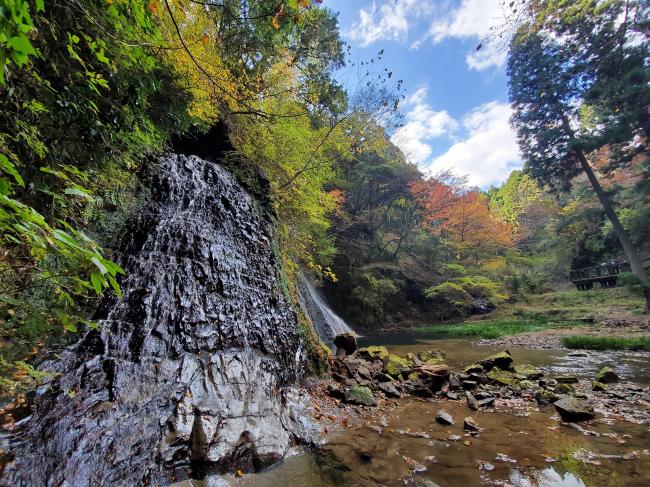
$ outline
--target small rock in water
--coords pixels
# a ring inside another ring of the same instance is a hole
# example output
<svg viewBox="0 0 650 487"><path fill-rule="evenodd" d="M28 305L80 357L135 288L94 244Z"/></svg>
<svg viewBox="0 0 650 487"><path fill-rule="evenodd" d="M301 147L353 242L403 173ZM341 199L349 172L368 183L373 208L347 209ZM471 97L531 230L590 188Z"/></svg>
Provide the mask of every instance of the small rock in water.
<svg viewBox="0 0 650 487"><path fill-rule="evenodd" d="M558 394L570 394L574 392L574 389L572 385L567 383L558 383L554 388L554 392Z"/></svg>
<svg viewBox="0 0 650 487"><path fill-rule="evenodd" d="M614 370L609 367L603 367L595 377L595 381L604 384L614 383L619 381L619 377L614 371Z"/></svg>
<svg viewBox="0 0 650 487"><path fill-rule="evenodd" d="M480 470L487 471L493 471L495 468L496 467L492 464L488 462L480 461L481 460L477 461L478 467Z"/></svg>
<svg viewBox="0 0 650 487"><path fill-rule="evenodd" d="M579 422L594 419L595 415L593 408L590 403L585 400L572 397L565 397L554 403L555 408L563 420L569 422Z"/></svg>
<svg viewBox="0 0 650 487"><path fill-rule="evenodd" d="M439 423L445 425L453 425L456 423L455 422L452 416L447 412L441 409L436 413L435 420Z"/></svg>
<svg viewBox="0 0 650 487"><path fill-rule="evenodd" d="M450 435L448 438L448 440L453 441L458 441L463 438L462 437L461 435Z"/></svg>
<svg viewBox="0 0 650 487"><path fill-rule="evenodd" d="M561 376L556 376L555 379L558 383L563 384L574 384L579 382L578 378L576 376L572 375L559 375Z"/></svg>
<svg viewBox="0 0 650 487"><path fill-rule="evenodd" d="M466 398L468 407L473 410L478 410L479 408L479 404L477 400L474 396L470 391L466 391Z"/></svg>
<svg viewBox="0 0 650 487"><path fill-rule="evenodd" d="M513 360L511 355L509 351L504 351L499 353L492 355L478 362L485 370L490 370L496 366L502 370L508 370L511 365Z"/></svg>
<svg viewBox="0 0 650 487"><path fill-rule="evenodd" d="M568 354L569 357L588 357L588 353L584 352L573 352Z"/></svg>
<svg viewBox="0 0 650 487"><path fill-rule="evenodd" d="M506 455L501 453L497 453L495 460L500 462L507 463L517 463L516 460Z"/></svg>
<svg viewBox="0 0 650 487"><path fill-rule="evenodd" d="M467 431L478 431L481 429L480 428L473 417L469 416L465 418L464 419L464 429Z"/></svg>
<svg viewBox="0 0 650 487"><path fill-rule="evenodd" d="M479 408L480 407L491 407L494 403L495 402L495 398L493 397L488 397L490 398L483 399L478 401Z"/></svg>
<svg viewBox="0 0 650 487"><path fill-rule="evenodd" d="M459 397L458 393L454 392L447 392L446 395L447 398L453 400L458 400L459 398Z"/></svg>

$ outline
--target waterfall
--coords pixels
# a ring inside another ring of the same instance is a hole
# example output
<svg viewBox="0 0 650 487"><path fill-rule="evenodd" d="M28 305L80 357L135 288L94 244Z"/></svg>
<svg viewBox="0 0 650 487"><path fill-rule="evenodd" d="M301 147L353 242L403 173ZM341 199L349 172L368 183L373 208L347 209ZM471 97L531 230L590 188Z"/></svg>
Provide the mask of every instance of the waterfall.
<svg viewBox="0 0 650 487"><path fill-rule="evenodd" d="M332 343L335 336L339 334L353 331L346 322L329 307L322 293L308 276L300 273L298 285L300 301L301 306L307 315L317 333L323 342L328 343Z"/></svg>
<svg viewBox="0 0 650 487"><path fill-rule="evenodd" d="M57 375L37 391L31 417L23 421L9 450L15 459L0 476L0 485L77 485L168 485L172 479L197 478L212 472L255 471L281 458L302 435L306 399L297 387L306 364L295 313L281 288L277 258L273 251L274 228L264 208L220 165L197 157L173 154L162 158L148 184L152 197L134 219L121 250L126 277L122 284L124 299L109 298L96 318L101 330L88 332L78 344L62 351L60 358L42 366Z"/></svg>

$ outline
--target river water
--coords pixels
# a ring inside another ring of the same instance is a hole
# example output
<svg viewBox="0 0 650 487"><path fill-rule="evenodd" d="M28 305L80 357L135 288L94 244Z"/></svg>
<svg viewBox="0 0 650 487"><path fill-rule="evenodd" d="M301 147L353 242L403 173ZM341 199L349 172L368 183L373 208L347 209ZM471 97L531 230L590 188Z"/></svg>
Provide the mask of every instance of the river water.
<svg viewBox="0 0 650 487"><path fill-rule="evenodd" d="M647 422L639 424L611 418L584 424L582 432L561 423L552 407L539 410L535 403L519 403L489 411L470 412L463 401L439 401L405 397L385 408L376 408L370 411L359 424L324 436L317 450L297 449L283 462L259 474L238 479L230 477L229 484L252 486L303 486L324 487L344 485L356 486L405 485L452 487L491 486L535 487L650 486L650 433ZM537 350L513 348L511 352L516 363L532 363L551 375L571 373L581 378L592 378L603 365L612 365L623 378L645 388L650 382L650 354L639 352L588 352L587 356L576 356L567 350ZM362 344L382 344L398 355L436 348L446 351L448 364L453 367L469 364L498 350L492 347L474 345L468 340L426 339L401 334L361 338ZM476 438L463 432L463 417L472 415L483 430ZM454 426L441 426L432 419L442 407L457 421Z"/></svg>

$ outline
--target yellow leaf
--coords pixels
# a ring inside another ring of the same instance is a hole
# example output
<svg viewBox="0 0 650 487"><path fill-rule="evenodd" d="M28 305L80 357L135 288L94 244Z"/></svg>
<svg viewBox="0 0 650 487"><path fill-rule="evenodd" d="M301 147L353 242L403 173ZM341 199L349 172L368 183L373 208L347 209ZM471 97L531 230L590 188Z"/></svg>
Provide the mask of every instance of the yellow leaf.
<svg viewBox="0 0 650 487"><path fill-rule="evenodd" d="M243 477L244 474L242 470L238 469L237 469L236 473L237 477Z"/></svg>
<svg viewBox="0 0 650 487"><path fill-rule="evenodd" d="M148 8L150 12L154 15L157 15L158 11L158 2L155 0L151 0L148 4Z"/></svg>
<svg viewBox="0 0 650 487"><path fill-rule="evenodd" d="M273 27L277 30L279 30L281 26L281 24L280 20L278 16L274 16L271 21Z"/></svg>

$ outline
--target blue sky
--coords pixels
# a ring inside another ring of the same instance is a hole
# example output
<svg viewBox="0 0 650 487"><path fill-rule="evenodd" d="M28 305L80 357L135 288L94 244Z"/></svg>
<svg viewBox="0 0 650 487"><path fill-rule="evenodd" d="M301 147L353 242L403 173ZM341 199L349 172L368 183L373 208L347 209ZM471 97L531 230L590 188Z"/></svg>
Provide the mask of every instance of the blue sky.
<svg viewBox="0 0 650 487"><path fill-rule="evenodd" d="M505 73L505 49L493 42L485 42L491 28L503 19L502 0L324 0L323 5L339 13L339 23L344 40L352 46L352 59L369 60L384 50L382 62L393 74L393 79L403 79L406 97L402 107L406 124L392 136L393 142L428 175L450 168L458 174L467 175L470 184L486 188L504 181L512 169L521 167L521 160L514 135L508 124L510 112L507 101L507 81ZM477 52L476 47L481 41L484 46Z"/></svg>

